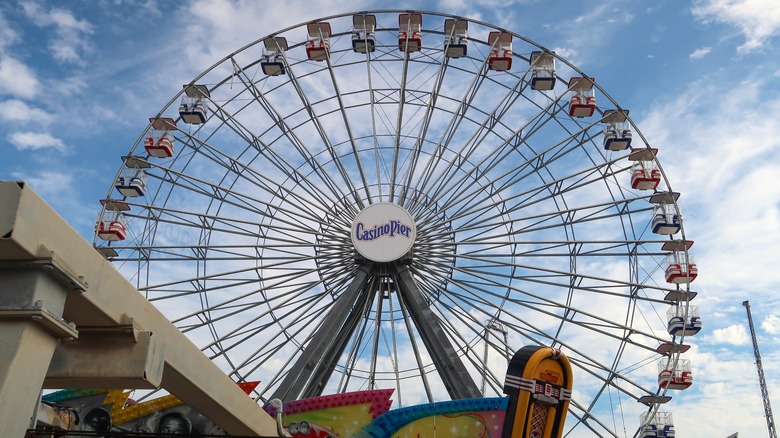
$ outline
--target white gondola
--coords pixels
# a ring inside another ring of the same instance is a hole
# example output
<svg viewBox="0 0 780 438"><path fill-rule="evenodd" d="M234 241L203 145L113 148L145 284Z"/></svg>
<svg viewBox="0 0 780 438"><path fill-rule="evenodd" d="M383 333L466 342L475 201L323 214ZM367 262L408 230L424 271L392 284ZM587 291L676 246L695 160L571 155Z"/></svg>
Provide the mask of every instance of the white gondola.
<svg viewBox="0 0 780 438"><path fill-rule="evenodd" d="M569 82L568 87L571 93L569 105L569 115L573 117L580 118L588 117L592 116L595 111L596 105L596 101L594 89L594 79L586 77L572 77Z"/></svg>
<svg viewBox="0 0 780 438"><path fill-rule="evenodd" d="M468 21L451 19L446 19L445 22L444 41L446 49L445 56L449 58L459 58L467 56L467 43Z"/></svg>
<svg viewBox="0 0 780 438"><path fill-rule="evenodd" d="M688 305L686 310L685 304L675 304L667 311L668 323L667 329L669 334L676 336L689 336L697 334L702 328L702 322L699 313L698 306Z"/></svg>
<svg viewBox="0 0 780 438"><path fill-rule="evenodd" d="M179 111L182 121L189 124L204 124L207 118L208 108L206 99L210 97L210 93L205 85L188 84L190 85L184 85L184 90L185 94L182 98Z"/></svg>
<svg viewBox="0 0 780 438"><path fill-rule="evenodd" d="M168 158L173 156L174 150L174 139L172 131L177 129L176 122L171 118L150 118L151 128L148 135L144 141L144 148L150 156L157 158Z"/></svg>
<svg viewBox="0 0 780 438"><path fill-rule="evenodd" d="M375 15L353 15L353 23L352 46L354 51L358 53L363 53L374 52L376 47L375 31L376 25L376 19Z"/></svg>
<svg viewBox="0 0 780 438"><path fill-rule="evenodd" d="M409 53L413 52L420 51L422 47L422 40L421 31L422 15L419 13L409 13L405 14L399 14L399 23L398 46L400 51L409 52Z"/></svg>
<svg viewBox="0 0 780 438"><path fill-rule="evenodd" d="M98 237L102 240L110 242L124 240L127 235L127 228L125 219L122 212L130 209L126 202L117 200L100 200L105 207L104 217L95 224L95 231Z"/></svg>
<svg viewBox="0 0 780 438"><path fill-rule="evenodd" d="M531 88L535 90L545 91L552 90L556 83L555 60L554 52L535 51L531 53L530 61L531 67Z"/></svg>
<svg viewBox="0 0 780 438"><path fill-rule="evenodd" d="M307 24L308 38L306 42L306 52L309 60L319 61L323 61L327 59L330 53L330 44L329 39L331 35L331 27L329 23L325 22L319 22L317 23L311 23Z"/></svg>
<svg viewBox="0 0 780 438"><path fill-rule="evenodd" d="M675 284L683 284L692 282L698 277L698 267L692 254L688 253L686 258L686 252L675 251L667 255L665 262L665 278L668 283Z"/></svg>
<svg viewBox="0 0 780 438"><path fill-rule="evenodd" d="M676 436L672 419L672 414L668 412L657 412L653 414L650 412L646 412L641 415L640 419L641 423L645 427L636 435L641 438L673 438Z"/></svg>
<svg viewBox="0 0 780 438"><path fill-rule="evenodd" d="M693 382L693 375L690 360L686 359L678 359L675 366L674 361L668 358L664 358L658 362L658 384L660 388L667 388L673 390L680 390L685 389L691 386Z"/></svg>
<svg viewBox="0 0 780 438"><path fill-rule="evenodd" d="M123 157L125 166L115 182L115 187L124 197L137 197L144 196L146 192L147 177L145 173L142 169L149 167L148 163L136 157Z"/></svg>
<svg viewBox="0 0 780 438"><path fill-rule="evenodd" d="M606 110L601 120L605 125L603 130L604 134L604 138L603 145L605 150L620 151L628 149L631 145L632 135L628 121L628 110Z"/></svg>
<svg viewBox="0 0 780 438"><path fill-rule="evenodd" d="M264 40L264 50L261 59L261 67L265 75L276 76L286 74L284 58L284 52L288 50L287 40L283 37L269 37Z"/></svg>
<svg viewBox="0 0 780 438"><path fill-rule="evenodd" d="M488 56L488 66L489 70L500 71L506 71L511 69L513 57L512 46L512 33L494 31L489 34L488 39L488 43L490 47L490 52Z"/></svg>
<svg viewBox="0 0 780 438"><path fill-rule="evenodd" d="M660 203L653 209L651 228L653 233L661 235L673 235L679 233L681 226L680 217L674 204Z"/></svg>
<svg viewBox="0 0 780 438"><path fill-rule="evenodd" d="M125 169L122 175L119 176L115 184L115 188L124 196L129 197L137 197L145 195L146 191L146 182L147 178L144 172L139 169Z"/></svg>

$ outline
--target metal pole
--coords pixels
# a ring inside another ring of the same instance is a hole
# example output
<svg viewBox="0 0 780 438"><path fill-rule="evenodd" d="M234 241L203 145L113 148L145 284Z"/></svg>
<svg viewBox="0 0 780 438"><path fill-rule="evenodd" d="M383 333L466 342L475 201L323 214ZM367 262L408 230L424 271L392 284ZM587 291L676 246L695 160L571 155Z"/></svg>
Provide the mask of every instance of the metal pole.
<svg viewBox="0 0 780 438"><path fill-rule="evenodd" d="M775 427L768 393L762 365L759 350L757 339L750 309L749 301L745 300L742 304L746 309L750 332L752 339L761 392L769 436L771 438L777 438L777 433Z"/></svg>

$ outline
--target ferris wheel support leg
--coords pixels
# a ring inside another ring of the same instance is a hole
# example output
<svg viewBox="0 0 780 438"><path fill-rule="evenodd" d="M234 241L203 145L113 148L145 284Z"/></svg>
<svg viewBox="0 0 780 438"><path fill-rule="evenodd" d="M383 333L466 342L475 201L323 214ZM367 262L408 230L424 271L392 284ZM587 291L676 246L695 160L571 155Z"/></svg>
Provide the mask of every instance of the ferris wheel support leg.
<svg viewBox="0 0 780 438"><path fill-rule="evenodd" d="M396 263L394 266L399 280L398 285L399 293L402 297L403 303L408 309L414 323L419 332L425 346L430 353L440 376L452 400L475 398L482 397L480 390L472 377L459 358L457 353L441 327L438 317L431 311L428 304L417 287L411 274L406 266Z"/></svg>
<svg viewBox="0 0 780 438"><path fill-rule="evenodd" d="M322 358L315 369L311 374L309 381L299 397L301 399L309 398L321 395L335 368L337 362L346 348L353 334L359 325L359 321L363 316L363 310L366 305L374 296L374 291L370 289L371 285L371 281L362 280L363 287L357 299L351 307L349 314L345 319L341 328L334 338L328 349L323 353ZM372 387L368 389L376 389Z"/></svg>
<svg viewBox="0 0 780 438"><path fill-rule="evenodd" d="M353 306L359 298L365 286L373 267L373 263L367 263L360 266L347 289L339 298L337 303L324 319L318 330L314 334L301 354L273 395L268 400L279 399L283 401L299 400L307 392L309 397L313 395L312 384L321 390L319 383L321 378L327 379L328 369L331 365L330 361L322 361L323 356L337 361L339 348L343 349L342 343L338 339L338 335L342 330Z"/></svg>

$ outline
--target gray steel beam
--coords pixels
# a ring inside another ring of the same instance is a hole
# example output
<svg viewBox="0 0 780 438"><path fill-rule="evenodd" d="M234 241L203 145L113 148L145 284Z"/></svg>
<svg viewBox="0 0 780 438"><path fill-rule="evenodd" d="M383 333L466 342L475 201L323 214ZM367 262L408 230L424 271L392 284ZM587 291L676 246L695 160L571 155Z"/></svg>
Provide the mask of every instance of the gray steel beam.
<svg viewBox="0 0 780 438"><path fill-rule="evenodd" d="M55 352L43 384L43 388L124 388L153 389L161 387L164 363L164 347L150 331L140 331L120 326L120 333L105 333L101 330L97 336L81 328L78 341L66 341L61 343ZM106 373L106 364L110 364L111 373Z"/></svg>
<svg viewBox="0 0 780 438"><path fill-rule="evenodd" d="M402 305L406 306L415 325L421 337L450 396L453 400L473 398L480 398L481 394L477 385L460 359L441 326L438 318L430 309L428 304L417 287L409 269L404 265L395 262L394 266L398 280L397 285L399 293L403 300Z"/></svg>
<svg viewBox="0 0 780 438"><path fill-rule="evenodd" d="M14 438L24 435L15 431L27 429L59 338L76 338L80 327L111 329L129 325L141 331L151 332L161 347L164 365L161 386L232 434L275 436L276 422L244 393L240 388L128 282L120 273L28 187L18 182L0 182L0 276L0 369L0 436ZM121 371L121 365L96 352L92 360L105 360L103 372L109 375ZM154 351L150 343L151 351L141 347L137 357L143 358L145 353ZM148 385L155 385L154 376L148 376ZM64 321L75 323L74 328Z"/></svg>
<svg viewBox="0 0 780 438"><path fill-rule="evenodd" d="M290 369L286 376L270 399L277 398L284 401L294 400L298 399L320 365L322 357L338 348L340 343L336 342L339 334L352 309L357 306L359 296L364 290L373 266L373 262L369 262L360 265L351 283L334 305L310 340L300 356Z"/></svg>

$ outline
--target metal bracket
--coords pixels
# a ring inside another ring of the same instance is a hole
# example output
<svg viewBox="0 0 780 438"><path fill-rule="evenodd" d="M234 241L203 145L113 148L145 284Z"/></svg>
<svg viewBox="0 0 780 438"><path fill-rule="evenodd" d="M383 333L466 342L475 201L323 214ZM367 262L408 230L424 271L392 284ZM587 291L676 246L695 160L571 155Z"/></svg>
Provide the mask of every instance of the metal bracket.
<svg viewBox="0 0 780 438"><path fill-rule="evenodd" d="M56 281L63 285L70 292L84 293L88 289L88 284L83 276L79 276L71 272L65 265L58 261L53 252L48 252L47 257L42 257L32 260L6 260L0 261L0 271L7 270L20 270L24 269L33 270L40 270L44 272Z"/></svg>
<svg viewBox="0 0 780 438"><path fill-rule="evenodd" d="M30 308L8 309L0 309L0 321L5 320L32 320L37 322L50 332L58 337L72 340L78 338L79 334L74 323L68 323L52 314L42 307Z"/></svg>

